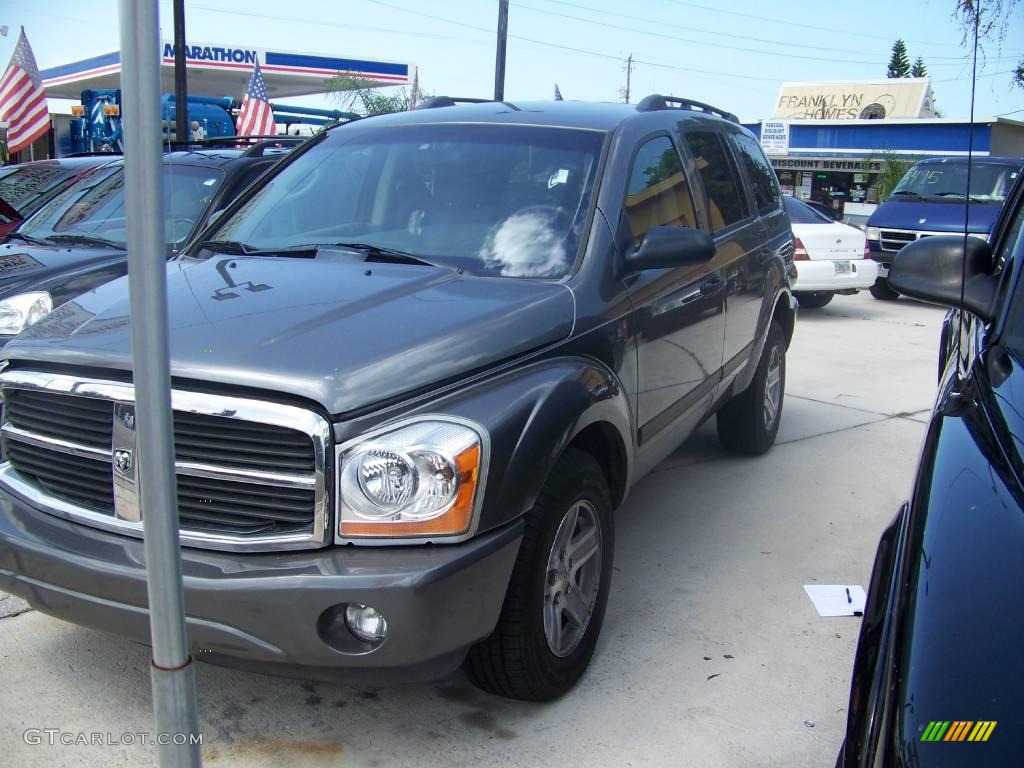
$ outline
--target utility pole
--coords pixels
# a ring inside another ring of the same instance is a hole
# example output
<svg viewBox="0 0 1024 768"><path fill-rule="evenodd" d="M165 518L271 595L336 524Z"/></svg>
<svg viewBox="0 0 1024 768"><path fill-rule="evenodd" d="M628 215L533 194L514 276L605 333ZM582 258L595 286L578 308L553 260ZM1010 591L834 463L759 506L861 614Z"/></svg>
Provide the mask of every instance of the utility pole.
<svg viewBox="0 0 1024 768"><path fill-rule="evenodd" d="M499 0L499 9L497 35L497 43L495 73L494 101L504 101L504 89L508 20L508 0Z"/></svg>
<svg viewBox="0 0 1024 768"><path fill-rule="evenodd" d="M150 668L156 734L170 734L169 743L157 745L160 768L196 768L201 764L193 663L189 653L183 595L172 422L169 362L168 315L165 263L153 255L164 252L163 195L160 129L160 44L157 0L120 0L121 85L124 92L125 173L128 270L135 403L114 406L126 431L136 432L135 460L144 531L144 546L152 653Z"/></svg>
<svg viewBox="0 0 1024 768"><path fill-rule="evenodd" d="M625 70L626 72L625 101L626 105L630 103L631 87L631 73L633 65L632 63L633 59L632 54L627 57Z"/></svg>
<svg viewBox="0 0 1024 768"><path fill-rule="evenodd" d="M175 133L177 142L183 142L191 138L191 132L189 126L187 104L187 82L185 48L186 41L184 0L173 0L174 49L175 53L174 60L175 107Z"/></svg>

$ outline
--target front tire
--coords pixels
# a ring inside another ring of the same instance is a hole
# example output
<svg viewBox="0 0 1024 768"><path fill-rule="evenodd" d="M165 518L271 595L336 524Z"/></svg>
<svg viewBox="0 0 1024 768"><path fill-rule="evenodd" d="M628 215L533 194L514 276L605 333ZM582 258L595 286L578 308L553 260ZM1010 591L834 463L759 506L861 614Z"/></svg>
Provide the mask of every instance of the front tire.
<svg viewBox="0 0 1024 768"><path fill-rule="evenodd" d="M807 309L818 309L822 308L831 302L834 297L834 293L830 292L795 292L794 294L799 304L800 308Z"/></svg>
<svg viewBox="0 0 1024 768"><path fill-rule="evenodd" d="M533 508L526 514L526 530L497 625L492 635L470 648L463 669L471 681L485 691L510 698L531 701L549 701L567 692L587 669L601 628L611 580L614 539L612 505L607 483L599 464L587 453L569 448L555 464Z"/></svg>
<svg viewBox="0 0 1024 768"><path fill-rule="evenodd" d="M733 396L717 413L717 429L720 441L728 451L745 455L762 455L774 444L781 420L785 388L786 352L785 336L779 322L772 320L758 366L750 385L743 391Z"/></svg>
<svg viewBox="0 0 1024 768"><path fill-rule="evenodd" d="M878 277L869 290L872 296L877 300L890 301L897 300L901 295L892 288L887 277Z"/></svg>

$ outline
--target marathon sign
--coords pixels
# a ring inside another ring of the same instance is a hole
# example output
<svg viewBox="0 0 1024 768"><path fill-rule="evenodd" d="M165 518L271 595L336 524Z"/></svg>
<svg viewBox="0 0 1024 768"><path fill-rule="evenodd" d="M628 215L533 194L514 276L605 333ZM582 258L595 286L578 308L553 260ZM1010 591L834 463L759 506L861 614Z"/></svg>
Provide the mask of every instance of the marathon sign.
<svg viewBox="0 0 1024 768"><path fill-rule="evenodd" d="M876 173L881 171L884 165L883 161L842 160L817 158L771 158L771 163L776 170L827 171L841 171L859 173Z"/></svg>
<svg viewBox="0 0 1024 768"><path fill-rule="evenodd" d="M253 49L227 48L195 45L191 46L185 45L184 50L186 59L198 62L229 62L253 66L257 60L257 51ZM163 58L168 59L174 59L176 51L175 46L170 43L164 43Z"/></svg>

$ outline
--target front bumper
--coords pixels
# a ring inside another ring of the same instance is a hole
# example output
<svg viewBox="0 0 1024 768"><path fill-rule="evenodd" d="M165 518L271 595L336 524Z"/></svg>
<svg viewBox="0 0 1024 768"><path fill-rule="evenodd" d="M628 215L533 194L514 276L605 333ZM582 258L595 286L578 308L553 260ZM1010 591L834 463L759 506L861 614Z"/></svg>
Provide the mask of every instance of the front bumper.
<svg viewBox="0 0 1024 768"><path fill-rule="evenodd" d="M878 264L870 259L849 260L853 271L845 274L836 274L833 260L813 260L796 262L798 275L793 285L793 291L833 291L865 289L873 285L878 276Z"/></svg>
<svg viewBox="0 0 1024 768"><path fill-rule="evenodd" d="M437 678L457 668L471 644L489 635L496 624L523 533L522 520L461 544L409 547L330 547L313 551L247 554L181 549L190 651L196 659L273 673L312 678L361 678L397 682ZM18 498L0 490L0 589L26 599L35 609L75 623L101 629L148 645L149 631L143 541L73 523L39 511ZM348 634L343 651L329 645L325 635L337 646L338 625L327 620L335 606L360 602L377 608L388 620L388 635L381 645L369 651Z"/></svg>

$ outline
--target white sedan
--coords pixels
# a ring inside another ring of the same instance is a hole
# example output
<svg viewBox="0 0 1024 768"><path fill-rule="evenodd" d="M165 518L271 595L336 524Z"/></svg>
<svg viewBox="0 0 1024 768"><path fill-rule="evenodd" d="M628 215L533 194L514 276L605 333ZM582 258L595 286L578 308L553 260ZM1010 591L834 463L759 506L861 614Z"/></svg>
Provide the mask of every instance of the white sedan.
<svg viewBox="0 0 1024 768"><path fill-rule="evenodd" d="M857 228L839 223L803 202L791 197L785 197L784 203L791 220L795 243L794 263L799 274L792 288L801 307L815 309L823 307L830 302L836 293L851 294L872 287L878 275L878 264L867 256L867 247L864 233Z"/></svg>

